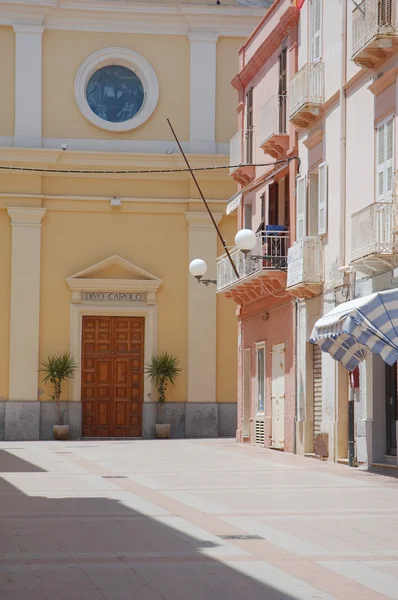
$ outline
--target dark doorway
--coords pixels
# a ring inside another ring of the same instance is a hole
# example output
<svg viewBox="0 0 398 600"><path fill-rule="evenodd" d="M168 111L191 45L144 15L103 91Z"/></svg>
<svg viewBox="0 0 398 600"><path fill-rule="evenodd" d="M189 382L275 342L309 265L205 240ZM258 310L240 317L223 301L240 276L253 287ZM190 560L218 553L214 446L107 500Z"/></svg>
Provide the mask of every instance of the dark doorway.
<svg viewBox="0 0 398 600"><path fill-rule="evenodd" d="M397 438L396 434L397 408L397 365L396 363L392 366L386 365L386 411L387 447L386 451L388 455L397 456Z"/></svg>
<svg viewBox="0 0 398 600"><path fill-rule="evenodd" d="M278 205L279 201L278 194L278 183L276 182L269 185L269 201L268 220L268 224L272 226L273 225L279 225L279 214Z"/></svg>

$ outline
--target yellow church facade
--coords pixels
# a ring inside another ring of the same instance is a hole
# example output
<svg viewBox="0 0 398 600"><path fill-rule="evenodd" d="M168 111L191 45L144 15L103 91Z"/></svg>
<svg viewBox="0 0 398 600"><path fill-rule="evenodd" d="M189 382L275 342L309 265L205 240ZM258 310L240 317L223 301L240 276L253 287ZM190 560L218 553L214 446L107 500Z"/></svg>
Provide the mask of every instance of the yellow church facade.
<svg viewBox="0 0 398 600"><path fill-rule="evenodd" d="M236 427L237 331L233 304L189 276L188 265L193 258L205 258L215 279L216 257L222 253L216 234L175 142L166 119L171 121L193 168L228 165L229 141L236 129L236 95L230 83L238 68L238 50L266 9L233 2L184 3L87 0L67 2L3 2L0 17L0 77L2 96L0 115L0 431L0 439L51 439L56 412L50 388L42 383L41 363L48 357L70 351L77 364L76 376L63 386L61 399L71 437L152 437L157 416L156 389L145 375L145 365L158 353L167 352L178 358L182 370L174 387L169 387L164 420L171 424L172 437L234 435ZM235 217L226 215L226 203L236 191L226 169L196 171L198 179L225 239L231 246L236 228Z"/></svg>

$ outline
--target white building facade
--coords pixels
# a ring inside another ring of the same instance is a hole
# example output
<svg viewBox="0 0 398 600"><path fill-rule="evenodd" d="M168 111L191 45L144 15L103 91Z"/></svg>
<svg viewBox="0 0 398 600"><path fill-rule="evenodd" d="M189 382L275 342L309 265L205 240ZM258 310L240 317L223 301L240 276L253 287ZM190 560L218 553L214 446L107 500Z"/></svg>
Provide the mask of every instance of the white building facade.
<svg viewBox="0 0 398 600"><path fill-rule="evenodd" d="M297 356L296 445L298 453L320 455L331 460L347 459L349 377L344 367L309 341L315 322L341 302L398 286L395 277L396 255L394 246L397 142L396 119L398 96L398 53L398 0L306 0L300 11L298 61L298 72L291 83L289 120L297 127L301 163L296 192L296 242L289 252L287 289L294 291L297 298ZM355 385L355 442L357 462L367 465L392 467L397 465L397 384L396 365L389 367L379 357L368 352L359 369L359 378ZM320 265L318 280L307 276L313 272L314 261Z"/></svg>

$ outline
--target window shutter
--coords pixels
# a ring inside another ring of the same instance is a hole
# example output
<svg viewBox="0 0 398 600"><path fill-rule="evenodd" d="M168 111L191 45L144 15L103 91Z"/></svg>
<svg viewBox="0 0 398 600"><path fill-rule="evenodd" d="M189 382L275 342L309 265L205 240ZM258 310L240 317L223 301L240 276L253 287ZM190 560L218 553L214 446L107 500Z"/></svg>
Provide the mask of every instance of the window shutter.
<svg viewBox="0 0 398 600"><path fill-rule="evenodd" d="M251 229L252 225L252 204L250 203L244 203L244 228L249 229Z"/></svg>
<svg viewBox="0 0 398 600"><path fill-rule="evenodd" d="M386 157L385 178L386 200L391 202L393 193L393 163L394 149L393 120L392 118L387 121L386 126Z"/></svg>
<svg viewBox="0 0 398 600"><path fill-rule="evenodd" d="M385 161L385 122L379 124L377 128L377 201L385 201L385 188L384 183Z"/></svg>
<svg viewBox="0 0 398 600"><path fill-rule="evenodd" d="M328 166L326 162L324 162L319 165L318 174L318 234L323 235L327 233L327 223L328 201Z"/></svg>
<svg viewBox="0 0 398 600"><path fill-rule="evenodd" d="M311 42L312 48L312 62L316 62L320 60L321 56L321 42L322 20L322 0L312 0L311 10L312 32L312 38Z"/></svg>
<svg viewBox="0 0 398 600"><path fill-rule="evenodd" d="M297 195L296 199L297 213L297 221L296 240L298 241L302 239L306 234L307 205L306 190L306 176L302 176L297 178Z"/></svg>
<svg viewBox="0 0 398 600"><path fill-rule="evenodd" d="M376 136L377 170L377 201L381 202L390 201L392 200L393 188L393 169L394 147L393 122L393 118L391 118L386 121L384 121L377 126Z"/></svg>

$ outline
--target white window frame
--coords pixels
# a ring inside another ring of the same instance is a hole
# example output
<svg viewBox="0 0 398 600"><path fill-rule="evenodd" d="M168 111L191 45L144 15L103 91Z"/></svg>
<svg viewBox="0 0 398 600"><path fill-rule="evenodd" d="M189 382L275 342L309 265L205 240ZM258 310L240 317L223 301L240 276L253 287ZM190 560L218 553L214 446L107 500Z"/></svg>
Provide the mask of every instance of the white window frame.
<svg viewBox="0 0 398 600"><path fill-rule="evenodd" d="M391 202L394 194L394 181L395 145L395 115L391 113L388 117L377 123L375 135L376 135L375 171L376 185L376 201L381 202ZM392 155L390 160L386 160L387 156L387 124L392 121ZM380 130L384 127L384 163L381 165L378 164L379 154L379 142ZM389 193L387 189L388 175L388 169L391 168L392 174L391 190ZM383 173L383 194L380 194L379 185L379 173Z"/></svg>
<svg viewBox="0 0 398 600"><path fill-rule="evenodd" d="M305 238L307 234L307 175L298 176L296 182L296 241L299 241ZM299 213L300 197L301 191L303 194L302 204L303 206L303 211ZM300 224L301 220L303 223L303 230L302 235L299 236L300 228ZM303 184L301 187L301 182Z"/></svg>
<svg viewBox="0 0 398 600"><path fill-rule="evenodd" d="M326 234L328 230L328 165L326 160L319 165L318 170L318 235L322 236ZM322 209L323 211L323 223L322 220Z"/></svg>
<svg viewBox="0 0 398 600"><path fill-rule="evenodd" d="M125 48L112 47L100 50L89 56L81 65L76 76L74 89L76 101L81 112L92 124L104 130L115 132L123 132L132 130L143 124L153 113L158 103L159 97L159 82L153 67L144 57L133 51ZM123 122L109 122L97 116L92 110L87 101L86 92L88 83L93 74L101 68L110 65L124 66L134 72L141 80L144 90L144 102L138 113L133 117Z"/></svg>
<svg viewBox="0 0 398 600"><path fill-rule="evenodd" d="M243 228L248 229L252 229L253 219L253 202L251 201L244 201L243 208ZM246 222L250 219L250 223ZM246 214L250 212L250 215Z"/></svg>
<svg viewBox="0 0 398 600"><path fill-rule="evenodd" d="M256 366L255 369L255 411L256 415L260 416L264 416L265 412L266 404L266 345L264 341L255 344L255 362ZM264 406L263 410L259 410L259 382L258 359L259 351L263 350L264 354L264 374L263 372L264 380Z"/></svg>
<svg viewBox="0 0 398 600"><path fill-rule="evenodd" d="M310 35L310 52L311 62L315 63L320 61L322 56L322 41L323 9L323 0L311 0L310 9L309 11L310 15L310 25L309 29ZM315 55L315 36L316 38L315 29L315 7L317 3L319 3L320 11L320 28L316 35L319 37L319 55Z"/></svg>

